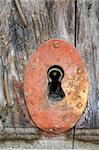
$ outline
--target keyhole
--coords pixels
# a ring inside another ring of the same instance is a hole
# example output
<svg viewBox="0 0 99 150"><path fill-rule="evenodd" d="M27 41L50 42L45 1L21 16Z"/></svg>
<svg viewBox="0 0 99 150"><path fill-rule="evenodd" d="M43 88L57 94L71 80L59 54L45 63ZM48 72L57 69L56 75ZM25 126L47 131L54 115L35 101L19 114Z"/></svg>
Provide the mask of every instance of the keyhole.
<svg viewBox="0 0 99 150"><path fill-rule="evenodd" d="M48 99L52 101L58 101L62 100L65 96L65 94L61 86L61 80L63 79L64 75L64 70L62 69L63 68L57 65L54 65L50 67L47 72L48 80L48 90L47 88L48 94Z"/></svg>

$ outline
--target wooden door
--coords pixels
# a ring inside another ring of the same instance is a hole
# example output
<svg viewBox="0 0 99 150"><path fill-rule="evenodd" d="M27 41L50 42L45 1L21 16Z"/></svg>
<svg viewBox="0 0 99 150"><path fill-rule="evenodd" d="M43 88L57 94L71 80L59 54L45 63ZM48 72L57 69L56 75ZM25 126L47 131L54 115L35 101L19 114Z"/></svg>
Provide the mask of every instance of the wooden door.
<svg viewBox="0 0 99 150"><path fill-rule="evenodd" d="M0 140L6 139L6 141L12 139L16 142L15 147L21 147L23 141L23 147L29 145L24 143L25 142L30 140L30 146L34 148L75 148L80 147L84 148L93 147L99 147L98 143L99 141L99 76L99 13L99 0L4 0L0 0ZM42 131L35 126L33 126L26 107L25 103L23 86L24 78L24 68L30 56L40 44L47 40L52 38L58 38L66 40L75 46L81 55L87 67L90 85L90 90L88 99L88 103L85 111L79 122L77 124L72 130L57 137L50 139L42 135ZM90 141L95 141L96 144L92 144L88 143ZM34 141L39 141L35 145ZM86 140L87 144L82 143Z"/></svg>

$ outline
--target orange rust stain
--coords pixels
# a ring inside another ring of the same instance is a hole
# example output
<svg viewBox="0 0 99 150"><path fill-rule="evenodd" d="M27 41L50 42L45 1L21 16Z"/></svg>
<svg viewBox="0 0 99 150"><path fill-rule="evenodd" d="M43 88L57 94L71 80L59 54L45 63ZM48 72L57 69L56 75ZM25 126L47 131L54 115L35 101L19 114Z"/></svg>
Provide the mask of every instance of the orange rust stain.
<svg viewBox="0 0 99 150"><path fill-rule="evenodd" d="M76 49L76 48L67 42L63 40L57 39L51 39L42 44L31 56L25 69L24 76L24 90L27 107L29 111L31 117L33 121L40 128L45 131L52 133L59 133L64 132L68 130L73 127L80 118L86 106L88 94L89 85L88 82L88 77L86 69L83 61ZM48 98L47 93L47 83L48 85L47 72L49 68L50 67L54 65L58 65L62 67L64 71L65 74L63 80L61 81L63 92L64 90L65 96L61 101L56 101L53 105L50 101Z"/></svg>

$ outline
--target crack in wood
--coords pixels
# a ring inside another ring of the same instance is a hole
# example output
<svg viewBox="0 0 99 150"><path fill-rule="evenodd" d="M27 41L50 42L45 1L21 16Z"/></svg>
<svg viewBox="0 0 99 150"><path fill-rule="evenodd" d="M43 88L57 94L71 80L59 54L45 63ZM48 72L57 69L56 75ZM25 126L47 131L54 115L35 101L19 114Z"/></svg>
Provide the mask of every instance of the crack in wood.
<svg viewBox="0 0 99 150"><path fill-rule="evenodd" d="M24 15L22 11L22 10L19 0L14 0L15 3L20 16L25 27L29 26L28 25L28 24Z"/></svg>

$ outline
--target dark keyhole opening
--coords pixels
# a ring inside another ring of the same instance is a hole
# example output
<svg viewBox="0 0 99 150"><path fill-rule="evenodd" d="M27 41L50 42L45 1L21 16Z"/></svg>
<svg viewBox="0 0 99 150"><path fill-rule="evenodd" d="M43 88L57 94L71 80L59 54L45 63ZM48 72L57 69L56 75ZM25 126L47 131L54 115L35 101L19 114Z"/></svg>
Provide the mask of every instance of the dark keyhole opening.
<svg viewBox="0 0 99 150"><path fill-rule="evenodd" d="M61 86L61 80L63 79L64 75L64 70L62 69L63 68L57 65L54 65L50 67L47 72L48 80L48 90L47 88L48 94L48 99L52 101L58 101L62 100L65 96L65 94Z"/></svg>

